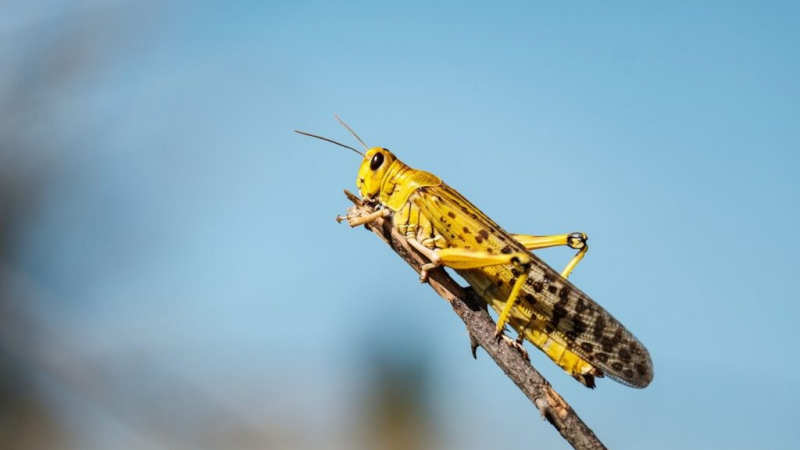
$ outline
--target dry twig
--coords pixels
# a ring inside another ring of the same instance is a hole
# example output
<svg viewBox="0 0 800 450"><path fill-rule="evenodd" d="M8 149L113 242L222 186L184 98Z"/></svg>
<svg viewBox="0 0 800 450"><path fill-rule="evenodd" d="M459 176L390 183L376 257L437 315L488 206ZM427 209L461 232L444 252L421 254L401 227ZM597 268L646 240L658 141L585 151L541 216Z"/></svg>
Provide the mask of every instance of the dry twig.
<svg viewBox="0 0 800 450"><path fill-rule="evenodd" d="M463 288L457 283L443 270L432 270L429 275L428 282L435 292L450 303L454 311L465 322L469 334L474 355L478 346L482 347L506 374L533 403L541 413L575 449L596 450L606 448L549 383L520 353L494 337L495 323L484 307L485 303L469 288ZM366 227L384 241L418 273L427 261L407 243L405 239L391 225L391 220L377 219ZM364 205L358 197L345 190L347 196L355 205L350 211L365 214L374 211L368 206Z"/></svg>

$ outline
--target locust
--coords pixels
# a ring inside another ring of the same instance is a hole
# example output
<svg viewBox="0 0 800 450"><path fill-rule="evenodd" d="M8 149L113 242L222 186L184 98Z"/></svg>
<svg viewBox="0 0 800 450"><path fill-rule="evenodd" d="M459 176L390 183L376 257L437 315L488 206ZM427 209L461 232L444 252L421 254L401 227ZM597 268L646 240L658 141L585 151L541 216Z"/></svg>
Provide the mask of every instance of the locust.
<svg viewBox="0 0 800 450"><path fill-rule="evenodd" d="M298 133L327 141L354 151L362 157L355 183L363 201L376 209L368 214L349 213L336 219L348 222L352 227L367 224L379 218L388 218L395 229L429 261L421 269L420 282L426 282L429 271L442 267L451 268L469 284L483 301L497 313L496 336L527 355L522 344L525 339L546 354L553 362L586 387L595 388L595 378L608 377L630 387L645 388L653 380L653 366L649 353L639 340L606 310L567 279L588 251L587 234L579 232L545 236L509 233L453 188L431 173L409 167L384 147L368 147L349 126L336 116L339 121L363 146L364 152L328 138L296 130ZM554 246L565 246L578 251L561 272L557 272L531 251ZM517 333L516 341L504 334L507 325Z"/></svg>

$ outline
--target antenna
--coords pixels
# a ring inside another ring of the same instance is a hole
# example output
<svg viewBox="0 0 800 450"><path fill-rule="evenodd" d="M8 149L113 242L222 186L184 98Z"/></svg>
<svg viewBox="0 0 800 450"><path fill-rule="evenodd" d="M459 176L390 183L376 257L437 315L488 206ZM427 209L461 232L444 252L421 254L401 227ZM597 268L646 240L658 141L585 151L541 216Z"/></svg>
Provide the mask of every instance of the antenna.
<svg viewBox="0 0 800 450"><path fill-rule="evenodd" d="M365 158L363 153L354 148L344 144L338 142L331 139L298 130L294 130L296 133L307 136L323 140L337 145L351 150Z"/></svg>
<svg viewBox="0 0 800 450"><path fill-rule="evenodd" d="M344 126L357 140L361 143L365 150L368 150L368 147L364 142L354 131L354 130L349 127L338 115L334 115L338 122Z"/></svg>

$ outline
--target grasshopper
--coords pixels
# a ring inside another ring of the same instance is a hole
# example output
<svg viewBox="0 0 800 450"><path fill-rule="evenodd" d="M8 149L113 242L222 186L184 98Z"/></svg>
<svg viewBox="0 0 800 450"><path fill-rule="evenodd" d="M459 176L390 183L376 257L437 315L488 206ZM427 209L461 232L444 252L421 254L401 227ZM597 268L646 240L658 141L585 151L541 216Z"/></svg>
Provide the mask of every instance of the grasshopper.
<svg viewBox="0 0 800 450"><path fill-rule="evenodd" d="M410 244L431 262L422 267L420 282L426 282L428 271L441 267L449 267L465 279L485 302L497 312L496 336L527 355L521 343L526 339L542 351L567 373L589 388L595 388L595 378L606 376L628 386L644 389L653 379L653 367L649 353L639 340L608 312L567 279L588 250L586 234L577 232L550 236L539 236L508 233L469 201L434 174L409 167L388 150L381 147L368 148L356 133L337 116L337 120L363 145L365 152L327 138L299 131L298 133L321 139L352 150L363 157L355 183L364 202L375 207L375 212L364 215L352 213L336 220L347 220L352 227L366 224L379 218L390 218L392 225ZM531 251L553 246L565 246L578 251L561 272L556 272ZM514 341L503 333L508 324L519 337Z"/></svg>

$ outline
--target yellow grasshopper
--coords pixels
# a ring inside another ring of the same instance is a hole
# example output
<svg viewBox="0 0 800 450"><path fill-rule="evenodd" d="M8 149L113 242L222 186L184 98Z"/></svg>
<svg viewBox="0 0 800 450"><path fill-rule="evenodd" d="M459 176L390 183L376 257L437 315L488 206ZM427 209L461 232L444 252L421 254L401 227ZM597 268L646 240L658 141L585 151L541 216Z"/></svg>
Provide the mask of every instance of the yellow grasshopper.
<svg viewBox="0 0 800 450"><path fill-rule="evenodd" d="M337 117L364 147L365 153L330 139L304 132L298 133L328 141L354 151L363 157L355 182L363 200L378 209L367 215L350 214L337 220L347 219L351 226L363 225L379 218L391 217L392 224L407 240L409 244L431 261L422 268L420 280L425 283L428 271L441 266L452 268L470 284L483 300L497 312L496 335L523 352L522 341L526 338L573 377L589 388L595 388L595 377L607 376L623 384L638 388L645 388L653 379L653 366L647 349L609 313L566 279L588 250L587 236L581 232L550 236L509 234L454 189L448 186L436 175L409 167L388 150L380 147L368 148L353 130ZM567 246L578 251L560 274L529 251L554 246ZM502 334L507 323L519 334L515 342Z"/></svg>

